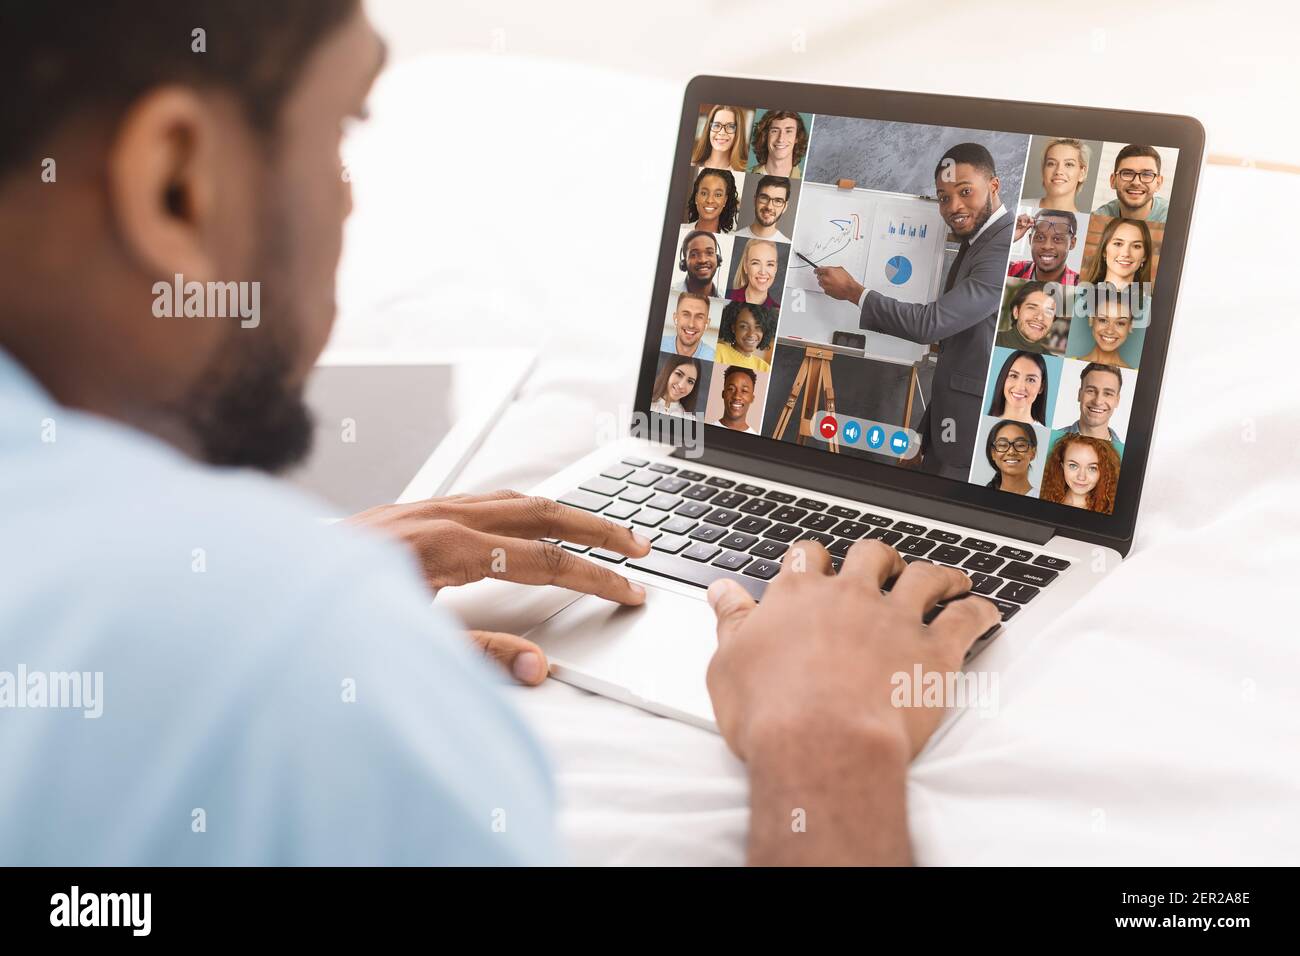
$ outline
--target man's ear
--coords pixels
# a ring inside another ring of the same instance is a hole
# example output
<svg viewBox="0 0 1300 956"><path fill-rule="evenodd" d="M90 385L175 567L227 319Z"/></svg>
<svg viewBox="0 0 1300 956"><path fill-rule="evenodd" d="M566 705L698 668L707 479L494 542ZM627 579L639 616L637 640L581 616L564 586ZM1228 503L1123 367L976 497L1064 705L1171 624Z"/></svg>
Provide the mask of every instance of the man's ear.
<svg viewBox="0 0 1300 956"><path fill-rule="evenodd" d="M144 95L131 106L118 127L108 158L108 198L112 224L129 254L138 260L142 271L168 281L177 272L189 280L208 281L216 277L217 263L210 245L218 179L216 148L217 120L211 103L187 88L165 87Z"/></svg>
<svg viewBox="0 0 1300 956"><path fill-rule="evenodd" d="M994 199L1000 201L1000 178L994 175L989 181L990 190Z"/></svg>

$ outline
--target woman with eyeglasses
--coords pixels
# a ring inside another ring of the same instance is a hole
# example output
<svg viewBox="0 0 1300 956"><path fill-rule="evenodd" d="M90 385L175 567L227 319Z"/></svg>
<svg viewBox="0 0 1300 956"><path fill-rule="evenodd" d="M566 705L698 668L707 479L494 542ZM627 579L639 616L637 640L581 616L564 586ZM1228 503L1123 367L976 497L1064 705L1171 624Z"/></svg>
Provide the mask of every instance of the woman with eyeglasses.
<svg viewBox="0 0 1300 956"><path fill-rule="evenodd" d="M1032 426L1009 420L1002 420L991 428L986 441L986 459L995 473L986 487L1031 497L1038 497L1028 474L1037 452L1037 438Z"/></svg>
<svg viewBox="0 0 1300 956"><path fill-rule="evenodd" d="M745 112L736 106L716 105L711 108L692 150L691 165L743 171L747 168L749 158L748 141L745 128Z"/></svg>

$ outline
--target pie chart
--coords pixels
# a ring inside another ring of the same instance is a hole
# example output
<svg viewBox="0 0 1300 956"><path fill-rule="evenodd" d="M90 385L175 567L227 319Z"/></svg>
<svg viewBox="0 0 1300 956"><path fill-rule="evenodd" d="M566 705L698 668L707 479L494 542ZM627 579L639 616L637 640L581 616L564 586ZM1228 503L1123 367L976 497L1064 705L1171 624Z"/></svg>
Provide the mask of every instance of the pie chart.
<svg viewBox="0 0 1300 956"><path fill-rule="evenodd" d="M885 267L886 278L893 284L900 285L907 283L912 275L912 265L909 259L902 255L895 255L886 262Z"/></svg>

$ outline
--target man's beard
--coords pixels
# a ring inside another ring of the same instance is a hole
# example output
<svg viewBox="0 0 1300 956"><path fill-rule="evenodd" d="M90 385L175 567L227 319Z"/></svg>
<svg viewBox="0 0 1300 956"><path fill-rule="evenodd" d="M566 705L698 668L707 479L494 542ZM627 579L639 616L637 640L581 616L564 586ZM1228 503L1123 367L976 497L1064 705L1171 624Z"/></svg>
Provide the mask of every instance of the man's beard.
<svg viewBox="0 0 1300 956"><path fill-rule="evenodd" d="M991 217L993 213L991 190L986 200L986 204L974 222L970 230L963 238L973 237L979 232Z"/></svg>
<svg viewBox="0 0 1300 956"><path fill-rule="evenodd" d="M201 458L212 465L255 468L276 473L304 459L310 450L313 436L313 421L300 390L287 384L292 364L289 350L272 336L257 334L259 329L236 329L179 408L181 417L198 444Z"/></svg>

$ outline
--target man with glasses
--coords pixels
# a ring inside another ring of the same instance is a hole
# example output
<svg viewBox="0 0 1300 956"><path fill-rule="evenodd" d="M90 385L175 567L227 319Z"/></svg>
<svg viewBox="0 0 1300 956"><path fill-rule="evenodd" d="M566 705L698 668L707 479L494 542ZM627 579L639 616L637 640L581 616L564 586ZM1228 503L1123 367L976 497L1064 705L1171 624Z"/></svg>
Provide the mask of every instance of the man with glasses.
<svg viewBox="0 0 1300 956"><path fill-rule="evenodd" d="M1153 146L1132 144L1122 148L1116 157L1114 171L1110 177L1110 187L1116 190L1116 198L1094 210L1092 214L1162 223L1166 221L1169 205L1167 199L1157 194L1165 182L1161 172L1161 156Z"/></svg>
<svg viewBox="0 0 1300 956"><path fill-rule="evenodd" d="M758 182L754 197L754 221L736 233L739 237L767 239L787 243L791 240L777 228L777 224L785 213L788 206L791 189L790 178L781 176L765 175Z"/></svg>
<svg viewBox="0 0 1300 956"><path fill-rule="evenodd" d="M1066 266L1067 256L1076 247L1078 226L1076 216L1071 212L1043 209L1031 219L1024 215L1018 217L1015 238L1017 242L1032 225L1031 259L1011 262L1008 267L1008 277L1069 286L1078 285L1079 273Z"/></svg>

